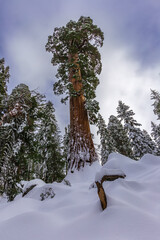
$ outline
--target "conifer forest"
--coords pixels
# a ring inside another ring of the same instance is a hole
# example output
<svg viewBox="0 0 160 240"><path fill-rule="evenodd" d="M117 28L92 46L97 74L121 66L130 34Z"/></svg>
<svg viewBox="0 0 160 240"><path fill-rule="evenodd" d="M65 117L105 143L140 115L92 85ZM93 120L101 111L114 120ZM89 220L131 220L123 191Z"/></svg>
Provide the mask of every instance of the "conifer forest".
<svg viewBox="0 0 160 240"><path fill-rule="evenodd" d="M49 36L46 45L46 51L52 54L51 62L53 66L58 66L56 76L57 80L53 85L53 90L54 94L64 96L61 100L62 104L69 100L70 112L70 124L65 126L64 135L60 132L59 124L56 118L56 110L54 107L54 102L48 101L46 97L36 90L31 89L23 82L14 88L10 94L8 92L8 85L12 78L9 67L6 64L4 58L0 59L0 195L7 197L8 201L12 201L22 190L22 185L23 181L29 181L35 179L40 179L47 183L58 182L62 182L68 172L74 173L75 170L81 171L86 165L91 166L94 162L99 161L102 166L107 162L108 158L111 153L118 153L137 161L146 154L152 154L156 156L160 156L160 124L151 123L151 134L144 130L141 123L137 122L134 111L125 103L120 100L117 104L117 114L109 117L108 122L105 122L104 118L101 114L100 106L96 98L96 89L100 82L98 76L101 72L102 67L101 56L99 50L103 45L104 35L101 29L96 25L90 17L81 16L78 21L70 21L64 26L55 28L53 33ZM158 120L160 120L160 94L155 88L151 92L151 106ZM95 147L93 135L91 134L90 125L95 125L97 128L97 133L100 139L99 147Z"/></svg>
<svg viewBox="0 0 160 240"><path fill-rule="evenodd" d="M125 0L91 0L0 0L0 11L0 240L160 240L160 89L160 17L160 2L156 0L143 0L139 1Z"/></svg>

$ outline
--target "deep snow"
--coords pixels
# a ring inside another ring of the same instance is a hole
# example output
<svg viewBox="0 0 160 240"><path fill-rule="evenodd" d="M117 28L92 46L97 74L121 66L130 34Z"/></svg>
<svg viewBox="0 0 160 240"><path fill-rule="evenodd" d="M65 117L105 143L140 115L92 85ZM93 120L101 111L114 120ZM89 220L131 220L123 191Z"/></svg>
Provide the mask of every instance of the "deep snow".
<svg viewBox="0 0 160 240"><path fill-rule="evenodd" d="M56 197L41 202L39 196L45 185L41 182L37 181L37 186L28 194L23 199L20 194L13 202L7 203L1 199L0 204L0 240L48 240L52 239L59 240L134 240L160 240L160 157L156 157L151 155L146 155L139 161L132 160L119 154L111 154L108 161L103 168L96 162L91 167L87 166L81 171L70 174L65 178L70 181L71 186L64 185L64 182L60 183L47 184L46 186L52 187ZM96 188L90 188L91 184L94 183L97 172L102 172L110 169L115 169L126 174L126 179L118 179L112 182L107 182L103 183L104 188L107 196L108 206L106 210L102 211Z"/></svg>

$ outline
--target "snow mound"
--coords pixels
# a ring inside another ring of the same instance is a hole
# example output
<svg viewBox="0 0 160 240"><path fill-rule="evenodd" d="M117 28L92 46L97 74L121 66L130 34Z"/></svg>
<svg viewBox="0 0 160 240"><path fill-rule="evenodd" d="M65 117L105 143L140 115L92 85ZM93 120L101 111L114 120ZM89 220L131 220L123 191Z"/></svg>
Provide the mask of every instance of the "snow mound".
<svg viewBox="0 0 160 240"><path fill-rule="evenodd" d="M75 173L69 173L66 179L71 183L70 187L63 183L54 183L50 185L56 194L53 198L46 201L39 201L38 195L36 191L40 192L42 187L49 186L48 184L33 188L29 195L23 198L16 198L13 202L7 203L0 203L0 239L7 240L26 240L30 239L47 240L53 239L64 240L104 240L108 239L119 240L160 240L160 230L159 226L160 218L160 157L156 157L148 154L138 161L133 160L119 154L111 154L107 163L102 168L98 163L94 163L91 167L87 166L81 171L75 171ZM96 188L89 189L90 184L94 182L96 173L103 171L110 171L109 168L113 171L121 171L126 174L126 178L113 181L104 182L103 186L107 196L108 208L102 211Z"/></svg>
<svg viewBox="0 0 160 240"><path fill-rule="evenodd" d="M34 180L26 181L21 181L21 185L23 186L23 192L24 192L32 186L35 185L37 187L41 187L45 185L45 182L43 180L39 179L32 179Z"/></svg>
<svg viewBox="0 0 160 240"><path fill-rule="evenodd" d="M100 171L96 173L95 180L95 182L101 182L101 179L104 178L102 177L106 175L108 176L117 175L125 177L125 173L121 170L119 169L109 169L105 167L107 166L103 167L102 167Z"/></svg>
<svg viewBox="0 0 160 240"><path fill-rule="evenodd" d="M23 192L22 197L27 198L31 198L37 200L41 200L41 201L52 198L56 195L55 194L53 184L47 184L43 181L40 179L34 179L28 182L26 180L25 182L23 181L22 180L21 185L23 185Z"/></svg>
<svg viewBox="0 0 160 240"><path fill-rule="evenodd" d="M37 186L30 190L24 197L25 198L31 198L33 199L42 201L48 199L53 198L55 195L53 184L45 184L45 185L41 187L37 187Z"/></svg>
<svg viewBox="0 0 160 240"><path fill-rule="evenodd" d="M94 181L96 172L101 169L101 164L100 166L99 162L95 162L90 166L91 165L87 165L82 169L73 171L75 172L73 173L69 172L65 179L69 181L72 184L78 183L78 182L82 183L83 181L86 182L92 182Z"/></svg>

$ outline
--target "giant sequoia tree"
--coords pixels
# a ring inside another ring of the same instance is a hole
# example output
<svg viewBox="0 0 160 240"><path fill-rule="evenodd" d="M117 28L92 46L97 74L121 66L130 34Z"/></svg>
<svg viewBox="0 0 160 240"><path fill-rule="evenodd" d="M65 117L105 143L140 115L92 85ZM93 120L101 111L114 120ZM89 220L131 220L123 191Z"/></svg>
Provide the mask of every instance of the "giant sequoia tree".
<svg viewBox="0 0 160 240"><path fill-rule="evenodd" d="M69 97L70 101L70 147L69 166L70 170L78 169L85 165L86 161L90 164L97 159L97 157L91 136L89 122L95 123L96 119L96 114L99 109L98 103L95 99L95 92L96 88L99 83L97 76L101 71L101 57L97 47L102 47L104 37L101 29L94 25L92 19L89 17L80 17L79 21L70 21L65 27L55 28L53 33L54 34L48 37L48 42L45 49L53 54L52 61L51 61L53 65L58 65L58 72L56 76L59 80L54 85L54 93L59 95L64 93L67 95L60 101L65 102Z"/></svg>

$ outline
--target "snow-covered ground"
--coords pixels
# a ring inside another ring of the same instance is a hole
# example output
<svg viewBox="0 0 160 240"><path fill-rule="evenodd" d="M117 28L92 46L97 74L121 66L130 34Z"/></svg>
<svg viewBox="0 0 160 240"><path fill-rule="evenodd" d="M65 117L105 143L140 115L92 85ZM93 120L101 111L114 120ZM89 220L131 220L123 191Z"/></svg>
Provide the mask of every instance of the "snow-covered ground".
<svg viewBox="0 0 160 240"><path fill-rule="evenodd" d="M156 157L151 155L146 155L138 162L130 159L119 154L111 154L107 163L103 168L96 162L91 167L86 166L83 171L68 175L66 179L70 181L71 186L64 185L64 182L60 183L47 184L46 187L51 188L56 195L52 198L44 201L40 201L39 195L45 188L45 184L42 182L23 198L19 195L13 202L7 203L1 199L0 204L0 240L83 240L160 240L160 157ZM104 168L111 169L115 169L126 174L126 179L118 179L112 182L104 182L103 185L107 196L108 206L106 210L102 211L96 188L90 188L90 186L95 180L96 173L105 172Z"/></svg>

